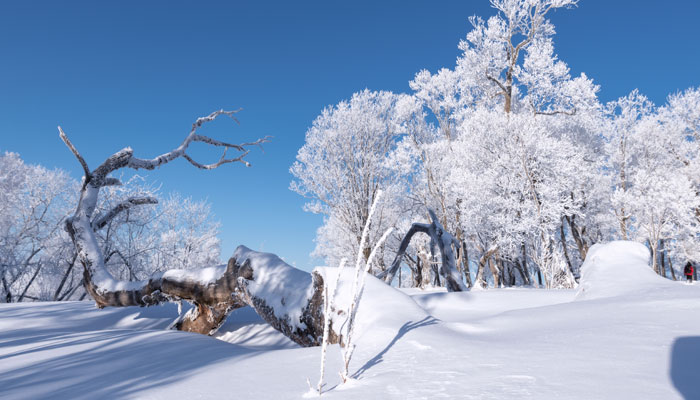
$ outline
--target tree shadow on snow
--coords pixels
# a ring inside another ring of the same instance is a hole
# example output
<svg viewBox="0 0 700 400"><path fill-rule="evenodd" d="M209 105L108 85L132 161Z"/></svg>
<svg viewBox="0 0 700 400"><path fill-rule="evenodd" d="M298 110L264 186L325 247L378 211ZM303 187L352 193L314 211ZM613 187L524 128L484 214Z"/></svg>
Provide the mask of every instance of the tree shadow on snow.
<svg viewBox="0 0 700 400"><path fill-rule="evenodd" d="M700 377L700 336L694 336L690 337L680 337L675 340L672 347L670 365L670 376L673 383L678 392L686 399L700 399L700 386L698 378Z"/></svg>
<svg viewBox="0 0 700 400"><path fill-rule="evenodd" d="M25 340L19 339L16 332L0 333L0 342L12 335L12 341L4 340L5 345L21 346L17 351L4 353L0 359L0 397L17 398L40 398L63 399L98 398L114 399L135 396L141 391L174 383L190 376L201 368L229 359L241 360L253 356L254 351L196 334L172 331L143 331L124 329L66 333L51 331L47 329L24 330ZM2 364L10 367L14 362L17 367L2 368Z"/></svg>
<svg viewBox="0 0 700 400"><path fill-rule="evenodd" d="M432 316L428 316L417 322L409 321L402 326L397 334L385 348L375 356L364 364L352 377L357 379L374 366L382 362L383 361L383 357L394 345L400 339L407 333L412 330L423 327L433 325L440 321Z"/></svg>

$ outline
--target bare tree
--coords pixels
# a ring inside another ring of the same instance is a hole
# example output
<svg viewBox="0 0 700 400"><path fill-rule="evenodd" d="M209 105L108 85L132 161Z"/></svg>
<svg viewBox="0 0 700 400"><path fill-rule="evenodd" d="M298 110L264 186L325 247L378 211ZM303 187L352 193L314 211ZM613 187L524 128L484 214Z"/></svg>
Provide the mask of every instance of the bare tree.
<svg viewBox="0 0 700 400"><path fill-rule="evenodd" d="M78 205L73 215L66 220L65 227L76 249L77 258L84 268L84 287L100 308L111 306L148 306L166 302L186 300L195 306L172 325L175 329L212 335L233 309L249 305L266 321L298 344L308 346L320 344L323 331L323 278L290 267L275 255L255 252L240 245L227 265L190 270L175 269L152 274L148 279L140 281L121 281L114 278L105 267L105 256L98 244L97 233L119 214L134 207L158 202L154 197L132 197L124 200L107 212L96 212L100 191L104 188L122 183L109 174L124 168L151 170L181 157L197 168L209 170L228 163L240 162L249 167L245 159L250 147L260 145L268 141L267 137L249 143L235 144L220 141L197 133L200 127L222 115L234 118L235 111L219 110L196 120L184 141L176 148L152 159L136 158L131 148L125 148L113 154L92 171L84 159L59 126L60 136L83 167L84 175ZM217 163L206 164L196 161L186 153L192 142L199 142L224 149ZM235 157L226 157L230 149L239 152Z"/></svg>

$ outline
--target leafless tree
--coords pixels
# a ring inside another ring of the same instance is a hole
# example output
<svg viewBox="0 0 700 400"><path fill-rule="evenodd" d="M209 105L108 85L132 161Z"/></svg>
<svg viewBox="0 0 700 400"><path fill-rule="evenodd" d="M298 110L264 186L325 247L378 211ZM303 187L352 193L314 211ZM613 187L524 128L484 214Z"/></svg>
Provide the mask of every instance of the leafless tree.
<svg viewBox="0 0 700 400"><path fill-rule="evenodd" d="M72 152L83 168L84 175L77 207L73 215L66 220L65 227L75 247L78 261L82 264L85 288L100 308L111 306L148 306L171 301L190 301L194 307L172 325L175 329L212 335L233 309L249 305L265 320L288 337L303 346L317 345L321 341L323 330L323 302L322 298L323 278L297 270L271 254L258 253L240 246L226 266L210 267L197 270L171 270L154 274L142 281L121 281L114 278L105 267L105 256L98 244L97 233L119 214L134 207L158 202L154 197L133 197L125 199L107 212L96 212L100 191L104 188L122 183L109 175L124 168L152 170L181 157L197 168L208 170L229 163L239 162L249 166L245 159L250 147L261 145L269 140L268 136L249 143L234 144L220 141L198 133L199 127L223 115L235 119L235 111L219 110L196 120L183 142L173 150L151 159L135 158L132 148L125 148L108 157L101 165L91 170L82 156L59 126L60 137ZM193 141L224 149L221 156L216 163L204 164L193 159L186 151ZM238 152L233 158L226 155L232 150ZM296 310L289 303L299 304Z"/></svg>

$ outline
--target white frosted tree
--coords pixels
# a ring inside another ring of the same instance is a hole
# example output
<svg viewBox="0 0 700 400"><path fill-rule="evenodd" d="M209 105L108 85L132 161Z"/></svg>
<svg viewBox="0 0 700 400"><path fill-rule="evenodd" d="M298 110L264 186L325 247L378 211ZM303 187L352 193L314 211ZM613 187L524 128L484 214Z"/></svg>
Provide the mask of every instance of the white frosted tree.
<svg viewBox="0 0 700 400"><path fill-rule="evenodd" d="M219 232L219 223L215 221L207 202L184 198L176 193L172 193L163 200L153 204L143 204L138 207L130 207L107 222L103 229L98 232L98 237L105 253L106 265L114 275L125 280L140 280L156 272L174 268L183 269L199 268L220 263ZM105 188L102 199L96 210L106 213L126 198L154 199L160 197L157 188L146 183L145 179L137 175L123 185Z"/></svg>
<svg viewBox="0 0 700 400"><path fill-rule="evenodd" d="M397 187L399 171L386 163L386 155L396 147L396 141L403 132L405 120L412 104L406 96L385 92L364 91L353 94L352 99L324 109L307 132L305 144L298 152L295 163L289 170L295 178L289 188L310 200L304 205L307 211L324 215L324 222L317 232L315 255L325 258L329 265L337 265L342 258L352 259L357 252L360 245L363 228L367 222L371 205L380 189L387 191L387 199L399 200L401 189ZM359 249L366 261L370 254L371 246L388 227L395 226L397 215L397 202L385 201L379 207L369 229L369 238L364 248ZM379 269L383 268L383 256L379 256Z"/></svg>
<svg viewBox="0 0 700 400"><path fill-rule="evenodd" d="M608 123L605 131L606 141L606 153L608 157L608 169L611 173L614 190L612 196L613 209L617 222L619 235L624 241L630 237L628 233L631 216L630 204L633 200L629 191L631 184L631 175L638 162L637 157L641 149L643 139L639 137L639 125L654 112L654 106L644 95L640 94L638 90L634 90L628 95L607 104L606 113L608 117Z"/></svg>
<svg viewBox="0 0 700 400"><path fill-rule="evenodd" d="M406 159L404 164L409 171L415 159L420 167L411 177L409 198L415 203L434 209L443 225L463 244L462 255L465 278L471 286L470 262L477 267L475 285L484 287L489 279L495 284L531 283L528 262L538 266L551 257L537 254L561 252L570 272L575 272L593 241L599 236L601 219L597 217L607 205L598 201L606 196L593 182L600 177L600 107L596 95L599 88L583 74L573 78L566 64L556 57L553 44L554 26L546 17L553 9L574 6L576 1L503 0L491 2L498 14L485 21L476 17L471 18L473 28L460 44L461 54L454 69L443 68L434 74L424 70L418 73L410 84L416 99L424 107L424 114L416 113L405 142L413 145L413 159ZM578 258L569 250L570 242L577 248Z"/></svg>
<svg viewBox="0 0 700 400"><path fill-rule="evenodd" d="M6 153L0 156L0 282L0 301L7 302L23 301L25 299L50 299L48 290L35 290L31 288L45 281L45 276L56 272L70 261L69 239L63 230L63 220L72 207L76 184L61 170L49 170L40 166L25 164L17 153Z"/></svg>

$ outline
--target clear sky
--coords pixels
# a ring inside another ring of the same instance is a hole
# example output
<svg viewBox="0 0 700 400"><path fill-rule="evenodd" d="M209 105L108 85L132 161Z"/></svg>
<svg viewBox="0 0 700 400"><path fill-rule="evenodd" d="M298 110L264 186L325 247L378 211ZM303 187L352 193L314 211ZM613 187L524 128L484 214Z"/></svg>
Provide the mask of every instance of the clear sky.
<svg viewBox="0 0 700 400"><path fill-rule="evenodd" d="M82 170L59 139L56 126L60 124L93 168L121 147L131 146L138 156L151 157L177 146L187 133L193 120L214 110L242 107L240 127L223 120L205 131L215 137L236 142L274 135L263 153L254 149L249 158L252 168L231 164L210 172L195 169L182 160L146 175L161 184L164 192L175 190L195 198L208 198L223 226L221 238L224 258L239 244L275 253L305 270L321 261L309 258L320 217L302 211L303 198L287 189L292 176L287 172L304 140L305 131L324 107L336 103L363 89L409 92L408 81L421 69L452 68L459 53L457 45L469 30L468 17L475 14L486 17L494 14L487 0L453 1L229 1L225 2L185 1L34 1L4 0L0 2L0 151L17 151L27 162L62 168L78 179ZM550 17L557 28L556 51L576 75L583 71L602 87L599 97L606 102L638 88L658 104L670 93L700 84L700 3L696 0L581 0L577 9L555 11Z"/></svg>

